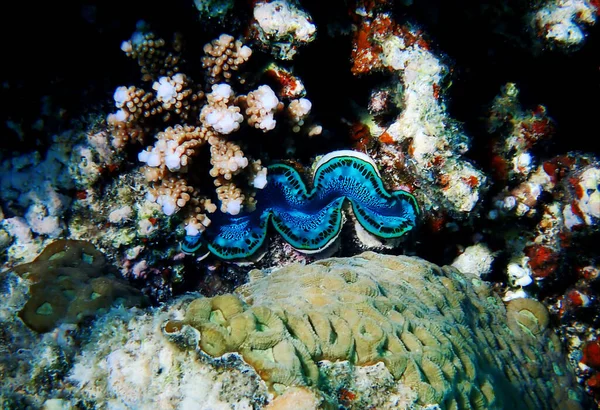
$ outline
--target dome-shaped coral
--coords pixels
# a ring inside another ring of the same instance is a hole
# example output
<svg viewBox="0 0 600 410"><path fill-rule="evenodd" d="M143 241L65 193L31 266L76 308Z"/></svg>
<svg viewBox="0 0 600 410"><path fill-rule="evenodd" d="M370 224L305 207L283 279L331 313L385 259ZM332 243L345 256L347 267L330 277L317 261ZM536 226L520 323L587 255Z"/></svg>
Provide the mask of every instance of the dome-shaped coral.
<svg viewBox="0 0 600 410"><path fill-rule="evenodd" d="M166 333L170 337L189 326L199 331L199 346L207 355L216 356L237 351L276 392L280 386L308 386L317 390L323 387L322 361L347 361L356 366L370 366L382 361L396 380L416 394L419 405L437 404L446 409L563 408L567 405L580 406L573 399L577 394L565 369L566 363L560 351L557 338L548 327L548 313L538 301L520 299L511 301L507 307L479 280L449 267L442 268L418 258L386 256L368 252L352 258L330 258L307 266L291 265L266 276L253 270L251 282L238 288L235 294L194 300L188 307L184 321L175 326L169 321Z"/></svg>
<svg viewBox="0 0 600 410"><path fill-rule="evenodd" d="M129 307L146 305L147 301L140 291L113 275L104 255L89 242L76 240L57 240L48 245L44 250L33 262L16 266L14 271L32 282L30 289L31 296L18 315L27 326L38 332L49 332L61 323L78 323L86 317L92 317L118 303Z"/></svg>

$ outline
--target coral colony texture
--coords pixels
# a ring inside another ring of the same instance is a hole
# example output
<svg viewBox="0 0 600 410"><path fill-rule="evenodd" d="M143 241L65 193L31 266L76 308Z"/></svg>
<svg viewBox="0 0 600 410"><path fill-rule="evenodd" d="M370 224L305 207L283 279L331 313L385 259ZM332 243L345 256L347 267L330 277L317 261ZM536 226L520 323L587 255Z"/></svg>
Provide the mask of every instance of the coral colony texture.
<svg viewBox="0 0 600 410"><path fill-rule="evenodd" d="M326 259L306 266L294 264L267 275L257 270L250 272L251 281L231 294L193 300L187 307L183 320L166 322L164 329L169 338L188 347L196 347L215 358L229 352L239 352L245 362L255 369L273 391L288 386L309 386L336 395L336 386L323 381L323 369L340 361L347 361L357 366L370 366L382 361L392 377L415 394L411 399L418 405L436 404L444 408L577 408L570 396L577 397L567 372L556 335L548 330L549 314L542 304L531 299L514 299L506 305L482 282L474 276L465 276L450 266L442 268L417 258L388 256L367 252L351 258ZM401 407L410 403L399 401L395 404Z"/></svg>
<svg viewBox="0 0 600 410"><path fill-rule="evenodd" d="M62 322L76 322L94 314L99 310L108 308L116 300L121 299L121 303L127 306L139 305L143 303L143 295L136 289L111 275L104 256L89 243L84 241L58 240L49 245L33 262L16 266L13 271L25 277L33 283L29 289L31 296L18 315L27 326L38 332L48 332Z"/></svg>
<svg viewBox="0 0 600 410"><path fill-rule="evenodd" d="M595 146L600 99L594 98L600 79L599 1L559 0L465 2L364 0L320 2L305 0L123 2L95 0L68 4L11 5L14 20L0 26L5 42L1 96L5 103L0 118L0 408L9 409L600 409L600 154Z"/></svg>

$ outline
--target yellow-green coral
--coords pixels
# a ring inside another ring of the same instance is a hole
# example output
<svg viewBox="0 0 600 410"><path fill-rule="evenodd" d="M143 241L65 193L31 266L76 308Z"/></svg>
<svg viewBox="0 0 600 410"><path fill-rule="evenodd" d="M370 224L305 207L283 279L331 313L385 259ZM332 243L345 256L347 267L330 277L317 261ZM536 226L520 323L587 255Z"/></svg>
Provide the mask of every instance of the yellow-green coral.
<svg viewBox="0 0 600 410"><path fill-rule="evenodd" d="M31 296L20 311L19 316L27 326L38 332L49 332L61 323L78 323L84 318L92 316L118 302L127 306L144 305L148 303L140 291L113 275L104 255L89 242L76 240L57 240L48 245L33 262L16 266L14 271L32 282L30 289Z"/></svg>
<svg viewBox="0 0 600 410"><path fill-rule="evenodd" d="M419 405L438 404L445 409L563 408L578 405L571 397L577 395L569 380L557 338L548 327L548 314L542 304L532 300L513 300L507 307L481 282L448 267L441 268L418 258L386 256L368 252L352 258L331 258L306 266L294 265L283 268L267 276L258 271L250 272L251 282L238 288L234 294L198 299L191 303L182 322L169 321L165 334L172 336L188 325L200 332L200 348L209 355L218 356L228 352L238 352L272 388L280 385L321 387L319 360L337 361L346 360L359 367L383 362L395 378L417 393Z"/></svg>

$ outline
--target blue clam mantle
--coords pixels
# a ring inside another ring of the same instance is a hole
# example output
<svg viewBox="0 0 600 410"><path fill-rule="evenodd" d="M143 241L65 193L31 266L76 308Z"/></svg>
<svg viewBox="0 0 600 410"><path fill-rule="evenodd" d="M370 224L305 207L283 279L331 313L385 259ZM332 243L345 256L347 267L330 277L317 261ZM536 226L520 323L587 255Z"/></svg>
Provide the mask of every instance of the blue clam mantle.
<svg viewBox="0 0 600 410"><path fill-rule="evenodd" d="M254 211L238 216L216 213L208 229L196 236L186 236L181 249L187 253L192 253L205 246L216 256L223 259L238 259L247 257L255 253L265 241L269 220L284 239L299 251L307 253L319 252L335 241L342 228L342 205L348 200L358 221L367 232L384 239L397 238L412 230L417 222L419 210L416 200L410 193L403 191L388 192L384 186L379 173L371 158L359 152L344 150L327 154L316 164L312 189L309 193L298 172L290 166L282 164L271 165L268 169L268 181L266 187L257 193L257 207Z"/></svg>

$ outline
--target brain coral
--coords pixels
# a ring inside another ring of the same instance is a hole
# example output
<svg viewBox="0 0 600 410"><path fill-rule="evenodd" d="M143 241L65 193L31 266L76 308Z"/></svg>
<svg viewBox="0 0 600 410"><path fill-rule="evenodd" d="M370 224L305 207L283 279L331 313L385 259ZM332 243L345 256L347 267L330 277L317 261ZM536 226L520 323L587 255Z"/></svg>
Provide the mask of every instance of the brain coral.
<svg viewBox="0 0 600 410"><path fill-rule="evenodd" d="M86 317L92 317L105 310L114 304L118 303L128 306L142 306L148 304L142 293L114 275L104 255L89 242L76 240L56 240L47 246L33 262L16 266L13 270L33 283L30 287L30 297L18 315L27 326L38 332L49 332L61 323L78 323Z"/></svg>
<svg viewBox="0 0 600 410"><path fill-rule="evenodd" d="M515 299L506 306L485 284L450 267L439 267L422 259L403 256L387 256L367 252L355 257L326 259L306 266L292 265L266 275L256 269L250 273L251 281L237 289L236 293L194 300L188 307L183 321L168 321L164 327L165 334L175 341L177 333L198 329L199 346L206 354L216 357L229 352L237 352L252 366L275 393L285 386L308 386L319 392L323 384L322 361L347 361L358 367L383 362L396 380L417 394L417 405L437 404L444 409L519 409L582 408L576 401L579 394L570 379L557 337L548 327L548 313L541 303L528 299Z"/></svg>

